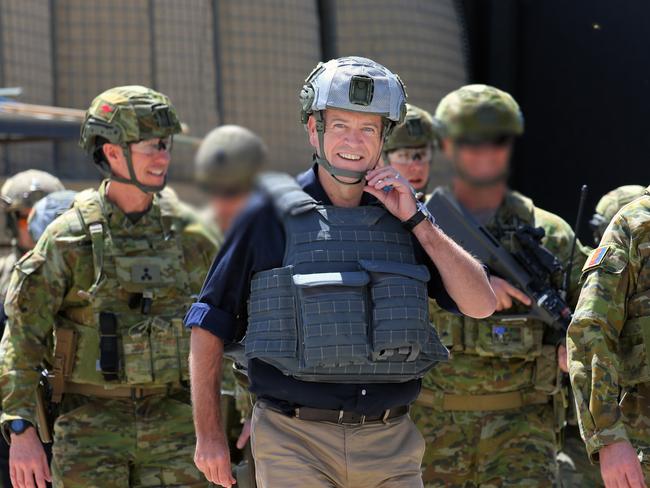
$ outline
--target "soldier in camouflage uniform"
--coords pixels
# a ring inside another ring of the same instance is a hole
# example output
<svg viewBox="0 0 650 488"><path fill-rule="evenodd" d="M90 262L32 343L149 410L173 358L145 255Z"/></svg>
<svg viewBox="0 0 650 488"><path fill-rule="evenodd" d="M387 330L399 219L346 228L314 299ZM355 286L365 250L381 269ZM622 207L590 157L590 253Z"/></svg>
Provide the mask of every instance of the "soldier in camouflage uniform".
<svg viewBox="0 0 650 488"><path fill-rule="evenodd" d="M580 434L578 426L574 399L571 396L567 419L567 426L564 433L564 445L561 453L558 457L562 485L568 487L579 487L588 485L595 487L604 486L599 467L591 463ZM602 197L596 206L595 212L589 223L594 236L594 245L598 246L608 225L615 215L621 208L642 195L646 189L640 185L625 185L612 190Z"/></svg>
<svg viewBox="0 0 650 488"><path fill-rule="evenodd" d="M643 195L645 191L645 187L638 185L625 185L614 189L603 196L596 205L595 211L589 223L594 236L594 245L598 246L604 234L607 227L613 218L620 209L637 198Z"/></svg>
<svg viewBox="0 0 650 488"><path fill-rule="evenodd" d="M477 320L455 316L442 310L434 301L431 305L432 318L445 345L451 350L451 360L432 369L423 380L423 390L412 414L427 443L423 464L423 478L427 487L450 486L476 487L529 486L549 487L556 481L557 469L556 458L558 426L562 423L564 408L558 360L562 337L554 337L543 323L527 316L530 298L503 279L492 275L491 283L497 297L497 314L487 319ZM568 262L573 235L571 228L560 218L535 206L529 198L507 188L506 180L514 137L523 133L523 118L518 105L509 94L487 85L469 85L448 94L439 104L436 114L444 132L442 151L453 163L456 172L451 190L454 199L496 237L507 250L516 251L513 232L521 225L540 227L546 232L541 244L564 263ZM578 275L584 256L578 253L568 297L576 295Z"/></svg>
<svg viewBox="0 0 650 488"><path fill-rule="evenodd" d="M52 192L63 190L64 186L59 179L46 172L38 170L29 170L19 173L8 179L0 190L0 204L5 212L5 221L7 234L11 239L11 252L0 259L0 336L2 336L6 321L6 316L4 312L4 302L11 274L15 264L22 255L31 249L36 241L31 237L27 229L27 220L31 209L38 200ZM0 438L0 486L11 487L9 472L9 446L4 440Z"/></svg>
<svg viewBox="0 0 650 488"><path fill-rule="evenodd" d="M12 481L17 488L41 486L51 477L55 487L114 487L207 486L192 460L194 436L187 388L189 335L182 327L182 315L199 290L216 248L201 224L171 194L160 192L165 187L173 135L181 130L174 106L165 95L141 86L114 87L94 99L82 126L80 145L92 155L95 163L107 179L97 189L79 193L72 208L48 226L34 250L18 261L7 297L8 326L0 348L2 359L3 432L11 438ZM41 366L51 371L52 401L59 406L54 426L53 464L51 476L34 427L36 420L34 395ZM55 347L48 346L53 335Z"/></svg>
<svg viewBox="0 0 650 488"><path fill-rule="evenodd" d="M64 186L59 179L46 172L38 170L28 170L17 174L7 180L0 191L0 205L5 213L6 226L7 232L12 241L12 251L0 260L0 299L3 303L13 268L19 258L33 247L35 243L28 232L27 221L31 208L40 199L52 192L64 190Z"/></svg>
<svg viewBox="0 0 650 488"><path fill-rule="evenodd" d="M649 252L650 248L650 198L647 188L643 195L622 208L615 216L607 228L598 247L592 253L583 268L583 285L576 311L568 333L568 347L570 371L581 434L591 460L599 463L601 473L607 487L645 487L644 479L650 482L650 366L648 290L650 286Z"/></svg>
<svg viewBox="0 0 650 488"><path fill-rule="evenodd" d="M225 125L214 129L207 135L201 144L195 158L195 181L210 197L210 204L204 216L216 223L223 233L227 232L248 201L251 194L256 186L256 179L266 163L268 150L261 138L247 128L235 125ZM230 447L231 461L235 464L234 473L240 488L253 488L255 484L254 465L249 442L252 401L249 393L246 373L242 365L246 363L243 356L238 360L243 364L236 364L230 356L225 358L221 388L222 415Z"/></svg>
<svg viewBox="0 0 650 488"><path fill-rule="evenodd" d="M439 145L439 135L438 130L430 113L411 104L407 104L407 112L404 122L395 128L388 138L383 149L383 158L386 163L396 167L402 176L406 178L416 191L418 199L423 201L426 196L427 189L430 179L431 166L433 161L433 156Z"/></svg>

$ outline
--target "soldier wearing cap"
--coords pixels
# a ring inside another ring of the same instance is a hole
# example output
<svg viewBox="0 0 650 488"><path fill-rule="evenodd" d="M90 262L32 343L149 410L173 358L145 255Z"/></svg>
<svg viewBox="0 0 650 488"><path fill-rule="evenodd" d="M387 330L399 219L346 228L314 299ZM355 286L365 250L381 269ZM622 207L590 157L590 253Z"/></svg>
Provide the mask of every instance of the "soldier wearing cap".
<svg viewBox="0 0 650 488"><path fill-rule="evenodd" d="M430 179L431 168L434 154L439 146L439 132L430 113L425 110L410 104L406 104L407 110L404 122L395 128L387 139L383 149L384 161L396 168L403 177L407 179L416 191L418 199L424 202Z"/></svg>
<svg viewBox="0 0 650 488"><path fill-rule="evenodd" d="M252 418L252 445L259 487L421 487L420 460L425 444L406 413L419 390L421 375L448 355L428 321L427 295L435 297L447 307L479 318L493 313L494 298L482 266L432 225L430 215L417 203L412 186L392 167L378 167L385 137L405 116L405 91L397 75L366 57L346 57L319 64L307 79L301 92L302 118L315 151L315 165L296 179L280 174L264 178L263 191L254 196L216 258L199 298L184 320L192 329L191 375L197 442L195 461L210 481L229 487L233 482L227 448L219 419L218 394L223 346L243 338L252 392L258 395Z"/></svg>
<svg viewBox="0 0 650 488"><path fill-rule="evenodd" d="M429 372L423 380L423 390L413 411L413 417L424 436L427 446L423 462L424 478L427 487L465 486L553 486L557 475L556 452L558 448L557 435L563 422L565 408L560 369L566 367L563 361L563 334L554 334L549 326L529 316L530 297L494 273L490 279L497 298L497 314L482 320L453 316L432 300L431 313L443 343L450 349L451 359ZM484 226L507 251L518 252L515 231L523 226L543 229L542 245L563 263L568 262L573 236L572 228L560 218L535 206L530 199L508 188L507 179L514 137L523 134L523 116L517 103L509 94L488 85L468 85L451 92L440 101L435 114L443 132L442 151L452 163L455 173L451 188L440 188L477 222ZM568 297L570 301L576 298L579 269L586 256L579 244ZM550 286L562 287L562 276L555 276Z"/></svg>
<svg viewBox="0 0 650 488"><path fill-rule="evenodd" d="M80 143L106 178L97 190L87 190L77 194L73 206L46 228L36 247L17 262L7 296L7 330L0 345L3 433L11 440L10 457L12 482L16 488L42 486L52 478L55 487L121 486L126 487L207 486L192 461L193 434L188 386L189 335L182 326L182 316L200 287L216 247L201 224L170 192L164 192L174 133L180 132L180 121L167 96L142 86L121 86L106 91L93 100L82 125ZM41 367L49 370L53 401L58 407L53 429L54 444L51 476L38 438L34 398Z"/></svg>

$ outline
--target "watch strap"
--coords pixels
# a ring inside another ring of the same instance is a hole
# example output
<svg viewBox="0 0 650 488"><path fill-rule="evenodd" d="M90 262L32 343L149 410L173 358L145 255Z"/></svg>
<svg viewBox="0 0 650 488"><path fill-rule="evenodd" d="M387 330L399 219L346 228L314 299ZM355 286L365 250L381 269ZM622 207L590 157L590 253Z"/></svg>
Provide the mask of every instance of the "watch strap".
<svg viewBox="0 0 650 488"><path fill-rule="evenodd" d="M420 223L428 218L428 216L422 209L418 209L412 217L407 220L402 222L402 225L406 230L411 231Z"/></svg>

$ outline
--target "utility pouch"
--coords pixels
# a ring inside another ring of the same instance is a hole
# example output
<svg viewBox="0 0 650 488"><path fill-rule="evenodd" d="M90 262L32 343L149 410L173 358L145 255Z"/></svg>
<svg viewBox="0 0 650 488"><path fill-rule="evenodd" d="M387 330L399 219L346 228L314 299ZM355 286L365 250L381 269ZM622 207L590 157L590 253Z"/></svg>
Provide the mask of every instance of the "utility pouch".
<svg viewBox="0 0 650 488"><path fill-rule="evenodd" d="M100 369L105 380L108 381L115 381L119 379L119 353L117 331L117 319L114 313L107 312L100 312L99 316L100 334Z"/></svg>

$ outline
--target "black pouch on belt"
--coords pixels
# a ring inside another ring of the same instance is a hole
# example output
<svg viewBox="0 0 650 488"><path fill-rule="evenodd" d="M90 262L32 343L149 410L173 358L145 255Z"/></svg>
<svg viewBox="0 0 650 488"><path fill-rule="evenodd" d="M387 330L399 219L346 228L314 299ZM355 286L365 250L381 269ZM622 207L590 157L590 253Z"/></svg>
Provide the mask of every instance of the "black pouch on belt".
<svg viewBox="0 0 650 488"><path fill-rule="evenodd" d="M107 381L115 381L119 379L118 375L119 371L119 359L117 329L117 319L114 313L107 312L100 312L99 318L100 332L100 368L104 378Z"/></svg>

